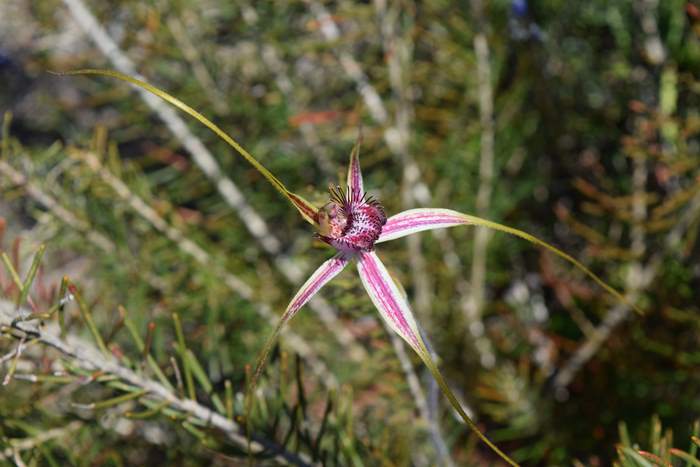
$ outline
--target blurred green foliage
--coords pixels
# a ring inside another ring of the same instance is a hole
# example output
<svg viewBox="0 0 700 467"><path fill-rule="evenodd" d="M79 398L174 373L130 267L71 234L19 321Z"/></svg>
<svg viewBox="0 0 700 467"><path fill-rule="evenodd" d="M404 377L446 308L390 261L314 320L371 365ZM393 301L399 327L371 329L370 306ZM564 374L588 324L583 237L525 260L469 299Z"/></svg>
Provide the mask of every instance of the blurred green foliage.
<svg viewBox="0 0 700 467"><path fill-rule="evenodd" d="M699 336L700 113L700 5L683 0L614 2L494 1L475 9L475 1L324 2L331 17L318 16L319 2L122 1L86 4L143 76L216 121L292 189L321 206L327 198L324 187L342 180L344 164L361 125L364 137L362 157L366 185L391 214L407 208L406 158L389 144L402 112L408 109L408 152L432 196L430 205L473 213L476 209L482 131L474 39L480 29L486 33L494 99L495 177L487 217L538 235L575 256L646 310L644 317L625 311L588 280L550 256L516 239L493 234L487 252L487 304L478 324L462 312L473 255L473 229L450 230L445 237L423 233L419 246L426 270L408 267L416 253L401 241L386 245L381 256L412 298L427 283L429 303L417 311L451 384L473 411L487 435L523 464L666 465L671 441L660 447L660 434L647 448L664 462L640 454L634 442L664 424L685 447L700 409ZM199 362L213 390L197 388L198 400L211 408L229 380L236 398L244 397L246 373L271 327L255 313L260 302L280 314L296 290L266 252L169 130L127 85L104 79L53 76L46 71L92 67L113 68L61 1L5 0L0 6L0 110L13 112L3 131L1 162L13 168L75 216L77 224L1 171L2 246L23 277L40 242L48 246L30 297L39 310L55 305L62 275L77 283L110 350L137 360L140 350L124 329L114 328L123 305L144 339L148 323L154 324L152 357L173 382L176 375L169 361L179 351L171 314L180 315L188 347ZM254 417L254 429L292 451L312 455L328 401L333 401L322 446L327 465L433 465L437 460L425 421L418 417L410 389L385 332L353 274L344 274L322 292L367 358L356 361L308 307L291 324L343 385L339 394L327 390L315 375L282 351L270 367ZM70 402L108 400L125 392L109 385L15 380L0 389L0 454L10 439L30 439L59 426L71 433L21 453L25 462L40 465L224 464L244 461L247 455L165 416L124 422L129 407L116 406L106 415L76 410ZM330 252L313 240L312 231L256 172L207 130L191 122L190 126L283 246L280 253L309 274ZM211 255L209 268L197 262L149 222L80 156L89 153L166 221ZM497 461L439 401L435 410L454 463L491 465ZM16 373L49 375L67 362L34 344L17 363ZM349 56L355 59L387 111L387 121L378 121L342 62ZM243 299L226 286L221 271L231 272L252 286L254 300ZM90 336L73 305L64 313L69 332ZM496 358L485 365L473 330L478 326ZM3 298L14 302L18 291L2 271ZM399 60L402 88L392 78L392 55L409 52ZM0 335L0 355L14 351L17 339ZM323 37L329 20L339 28L338 39ZM13 359L0 365L3 378Z"/></svg>

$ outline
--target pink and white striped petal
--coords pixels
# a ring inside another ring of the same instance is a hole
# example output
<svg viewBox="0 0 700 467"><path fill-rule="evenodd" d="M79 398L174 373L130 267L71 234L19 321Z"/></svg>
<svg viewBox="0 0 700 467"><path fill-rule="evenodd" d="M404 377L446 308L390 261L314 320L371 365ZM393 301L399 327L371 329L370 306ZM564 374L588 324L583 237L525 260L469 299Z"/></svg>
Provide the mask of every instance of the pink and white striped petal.
<svg viewBox="0 0 700 467"><path fill-rule="evenodd" d="M418 328L412 312L404 296L375 252L360 252L358 256L358 269L361 280L373 303L389 326L398 334L420 355L427 355L426 347L419 333Z"/></svg>
<svg viewBox="0 0 700 467"><path fill-rule="evenodd" d="M405 211L390 217L382 228L382 232L376 243L397 239L415 233L427 230L451 227L454 226L472 224L469 218L463 214L453 210L436 208L420 208Z"/></svg>
<svg viewBox="0 0 700 467"><path fill-rule="evenodd" d="M621 302L629 306L642 315L642 310L637 306L580 262L568 254L548 243L524 231L478 217L447 209L431 208L410 209L389 218L383 227L379 238L375 243L383 242L403 237L415 233L427 230L450 227L460 225L475 225L502 232L518 237L545 249L551 252L571 264L589 277L601 287Z"/></svg>
<svg viewBox="0 0 700 467"><path fill-rule="evenodd" d="M287 322L327 283L340 273L348 263L349 259L346 255L339 253L322 264L303 285L291 301L281 319L281 325Z"/></svg>
<svg viewBox="0 0 700 467"><path fill-rule="evenodd" d="M405 298L374 251L359 253L358 269L362 282L372 301L390 327L396 332L414 349L433 375L441 390L466 423L477 435L481 439L503 459L511 465L517 467L518 465L489 440L479 429L463 409L437 367L420 336L416 322Z"/></svg>
<svg viewBox="0 0 700 467"><path fill-rule="evenodd" d="M287 322L292 319L301 308L326 284L341 272L349 262L349 257L341 253L339 253L322 264L311 276L304 284L292 299L273 332L267 340L259 356L251 385L255 386L264 366L270 351L282 329Z"/></svg>
<svg viewBox="0 0 700 467"><path fill-rule="evenodd" d="M359 138L351 153L348 169L347 182L348 189L350 193L350 202L353 203L359 202L363 195L363 180L360 166L359 157L361 138Z"/></svg>

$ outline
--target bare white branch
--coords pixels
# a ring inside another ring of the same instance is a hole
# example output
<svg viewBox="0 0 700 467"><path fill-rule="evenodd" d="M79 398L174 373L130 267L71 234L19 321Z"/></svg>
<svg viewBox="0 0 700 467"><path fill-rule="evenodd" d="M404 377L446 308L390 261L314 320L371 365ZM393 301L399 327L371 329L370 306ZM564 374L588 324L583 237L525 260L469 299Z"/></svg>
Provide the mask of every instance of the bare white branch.
<svg viewBox="0 0 700 467"><path fill-rule="evenodd" d="M261 438L252 437L248 439L243 428L234 421L200 404L194 400L180 398L163 385L121 365L114 357L106 355L88 341L70 334L64 340L60 336L60 329L56 323L50 322L41 327L29 322L14 323L14 328L24 333L38 342L56 350L78 367L91 372L97 371L114 376L146 392L150 397L166 403L171 407L207 425L215 428L225 435L230 441L244 449L249 449L254 453L270 450L277 451L275 461L285 464L309 465L310 461L303 456L287 452L276 444ZM12 327L16 312L15 305L5 300L0 300L0 326Z"/></svg>

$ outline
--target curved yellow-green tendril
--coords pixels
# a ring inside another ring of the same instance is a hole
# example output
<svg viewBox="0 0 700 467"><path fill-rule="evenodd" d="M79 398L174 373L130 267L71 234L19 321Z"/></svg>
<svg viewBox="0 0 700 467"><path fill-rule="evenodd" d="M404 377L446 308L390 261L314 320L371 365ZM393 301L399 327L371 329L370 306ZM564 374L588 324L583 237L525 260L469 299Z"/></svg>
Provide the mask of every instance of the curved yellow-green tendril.
<svg viewBox="0 0 700 467"><path fill-rule="evenodd" d="M292 192L253 156L218 126L188 105L164 91L142 80L112 70L90 69L83 69L54 74L61 75L99 75L118 79L127 82L153 94L179 109L197 120L208 128L234 149L268 180L281 194L291 202L305 220L313 225L317 225L317 209L310 203L300 196Z"/></svg>
<svg viewBox="0 0 700 467"><path fill-rule="evenodd" d="M520 465L502 451L491 441L485 435L476 425L472 419L468 416L447 384L437 366L432 359L429 352L422 341L420 343L422 348L420 352L417 352L419 356L431 373L441 390L452 406L459 414L462 419L477 436L500 457L511 466L518 467Z"/></svg>
<svg viewBox="0 0 700 467"><path fill-rule="evenodd" d="M642 310L631 302L623 295L605 282L597 275L577 260L568 254L544 241L526 232L504 225L475 216L459 213L468 223L499 231L516 236L542 247L548 250L571 264L583 272L601 287L620 301L633 309L639 314L643 314Z"/></svg>

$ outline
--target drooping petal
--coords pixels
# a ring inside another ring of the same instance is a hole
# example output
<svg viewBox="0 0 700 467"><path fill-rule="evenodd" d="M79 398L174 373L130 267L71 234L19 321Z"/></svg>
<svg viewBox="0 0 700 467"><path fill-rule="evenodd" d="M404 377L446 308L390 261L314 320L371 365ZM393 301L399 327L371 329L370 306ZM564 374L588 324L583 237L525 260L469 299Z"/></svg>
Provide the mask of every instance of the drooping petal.
<svg viewBox="0 0 700 467"><path fill-rule="evenodd" d="M359 138L351 153L348 169L347 180L347 184L350 194L350 202L359 202L363 195L364 190L363 187L363 181L359 159L359 154L361 142L361 138Z"/></svg>
<svg viewBox="0 0 700 467"><path fill-rule="evenodd" d="M388 219L377 242L383 242L399 238L422 231L450 227L460 225L476 225L507 233L521 238L546 249L568 262L584 273L605 290L621 302L629 306L639 313L644 313L626 298L580 262L561 250L542 240L526 232L504 225L474 216L447 209L428 208L406 210Z"/></svg>
<svg viewBox="0 0 700 467"><path fill-rule="evenodd" d="M254 378L254 382L258 378L269 353L276 339L284 325L295 316L295 315L320 289L342 271L349 262L349 258L345 255L339 253L322 264L301 287L297 293L292 299L277 325L271 336L267 340L259 357Z"/></svg>
<svg viewBox="0 0 700 467"><path fill-rule="evenodd" d="M432 359L420 335L419 329L414 318L411 310L404 296L375 252L371 251L359 253L358 269L361 280L373 303L389 326L410 345L426 365L450 403L470 428L481 439L503 459L511 465L516 466L518 465L489 440L478 428L473 421L466 413L445 381L437 366Z"/></svg>
<svg viewBox="0 0 700 467"><path fill-rule="evenodd" d="M373 303L382 317L396 333L400 335L418 354L425 352L425 345L422 340L416 323L411 310L404 296L394 282L386 268L374 251L359 252L358 270L361 280Z"/></svg>
<svg viewBox="0 0 700 467"><path fill-rule="evenodd" d="M283 322L289 321L298 311L304 305L327 283L343 270L349 261L348 257L342 254L337 254L323 263L302 286L291 301L282 317Z"/></svg>
<svg viewBox="0 0 700 467"><path fill-rule="evenodd" d="M236 141L218 126L194 109L180 100L160 89L144 81L112 70L90 69L83 69L57 74L62 75L99 75L118 79L129 83L151 93L184 112L203 124L233 148L257 170L285 197L292 203L306 221L317 226L318 209L302 198L292 192L266 168Z"/></svg>

